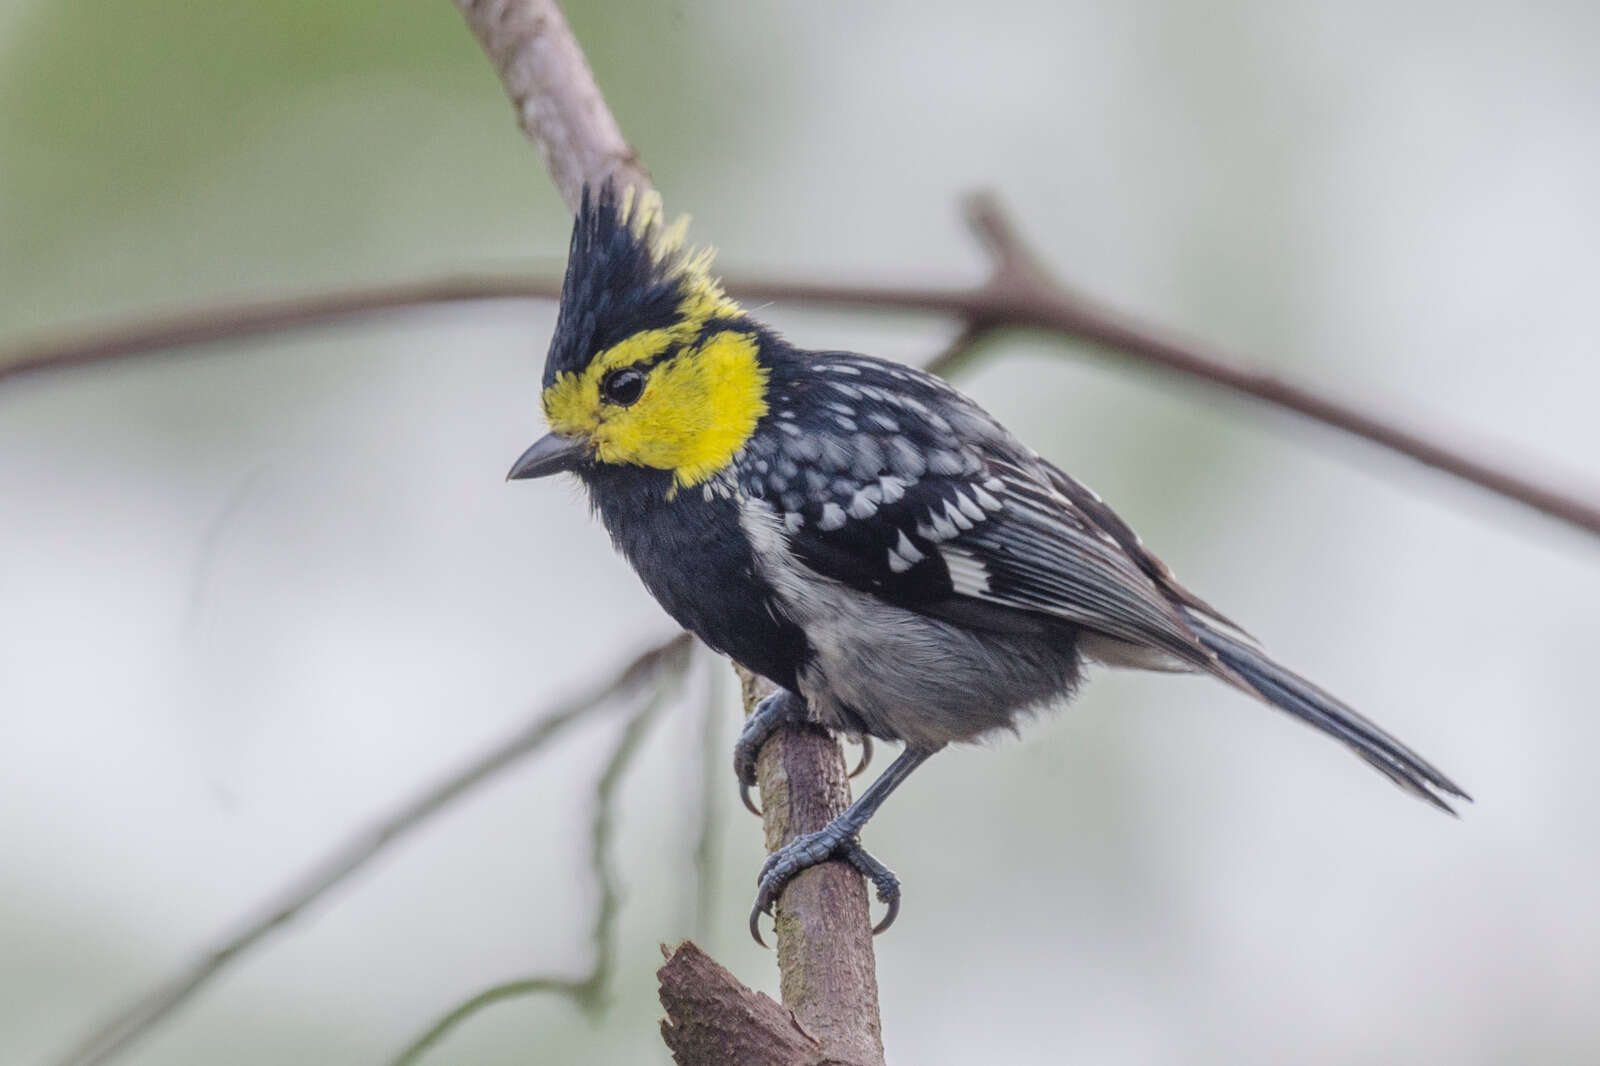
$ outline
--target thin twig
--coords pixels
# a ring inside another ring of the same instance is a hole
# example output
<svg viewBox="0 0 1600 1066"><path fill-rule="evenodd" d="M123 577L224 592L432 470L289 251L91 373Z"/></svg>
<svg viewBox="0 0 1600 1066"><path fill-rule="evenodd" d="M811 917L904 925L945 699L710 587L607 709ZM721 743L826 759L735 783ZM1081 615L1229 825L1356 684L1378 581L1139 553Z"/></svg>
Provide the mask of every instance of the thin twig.
<svg viewBox="0 0 1600 1066"><path fill-rule="evenodd" d="M476 273L392 284L361 286L184 310L84 328L21 344L0 355L0 380L39 372L99 364L127 358L172 352L182 348L336 323L386 312L424 308L443 304L511 299L553 299L559 297L560 281L512 275Z"/></svg>
<svg viewBox="0 0 1600 1066"><path fill-rule="evenodd" d="M496 984L474 995L443 1015L392 1060L392 1066L410 1066L431 1050L450 1032L477 1013L500 1002L538 995L554 995L582 1003L588 996L590 981L588 977L570 978L551 976L538 976Z"/></svg>
<svg viewBox="0 0 1600 1066"><path fill-rule="evenodd" d="M268 935L284 927L400 838L471 790L537 750L568 725L624 696L681 663L690 646L690 637L681 634L644 652L608 681L582 693L521 728L341 843L300 877L291 882L234 933L223 938L161 984L93 1030L56 1061L62 1066L89 1066L107 1061L188 1001L205 984Z"/></svg>
<svg viewBox="0 0 1600 1066"><path fill-rule="evenodd" d="M1423 433L1400 419L1249 366L1220 351L1174 337L1112 309L1048 277L1025 247L991 195L977 195L968 200L969 221L986 239L999 264L991 286L1002 305L1014 305L1017 312L1008 322L1056 331L1094 343L1107 351L1261 400L1395 451L1596 535L1600 535L1600 502L1516 473L1486 459L1474 458L1470 450Z"/></svg>
<svg viewBox="0 0 1600 1066"><path fill-rule="evenodd" d="M545 993L562 995L591 1013L600 1009L615 964L617 915L620 905L620 888L610 846L614 830L616 800L622 776L635 756L648 729L674 690L669 683L662 683L626 724L597 782L588 862L597 888L598 902L591 930L592 962L587 973L579 977L539 975L497 984L473 996L446 1013L396 1055L392 1066L411 1066L453 1030L486 1007L513 998Z"/></svg>
<svg viewBox="0 0 1600 1066"><path fill-rule="evenodd" d="M971 213L975 228L997 259L994 277L982 286L957 288L835 283L731 277L725 280L731 294L748 302L782 301L872 311L898 311L950 315L963 322L964 355L972 355L971 343L1002 327L1035 329L1094 344L1127 365L1152 367L1285 409L1403 455L1600 537L1600 492L1562 488L1482 457L1485 446L1467 447L1413 427L1413 421L1250 366L1231 354L1175 337L1099 303L1051 280L1025 251L991 201L980 200ZM0 381L29 373L98 363L180 347L367 316L380 312L467 301L557 298L560 286L556 279L479 273L404 284L362 287L176 313L25 343L0 356ZM951 373L966 365L966 358L942 369Z"/></svg>

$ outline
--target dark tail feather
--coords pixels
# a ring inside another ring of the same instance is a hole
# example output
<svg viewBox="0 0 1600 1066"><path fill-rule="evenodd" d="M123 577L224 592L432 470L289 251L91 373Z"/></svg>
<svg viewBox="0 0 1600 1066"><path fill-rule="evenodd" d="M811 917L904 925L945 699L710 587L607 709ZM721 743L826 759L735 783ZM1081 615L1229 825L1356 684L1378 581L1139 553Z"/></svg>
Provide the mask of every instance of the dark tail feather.
<svg viewBox="0 0 1600 1066"><path fill-rule="evenodd" d="M1442 796L1458 797L1471 802L1471 797L1421 757L1337 698L1271 660L1267 655L1250 642L1223 630L1196 612L1183 611L1202 644L1265 701L1297 717L1341 741L1396 784L1452 815L1456 812Z"/></svg>

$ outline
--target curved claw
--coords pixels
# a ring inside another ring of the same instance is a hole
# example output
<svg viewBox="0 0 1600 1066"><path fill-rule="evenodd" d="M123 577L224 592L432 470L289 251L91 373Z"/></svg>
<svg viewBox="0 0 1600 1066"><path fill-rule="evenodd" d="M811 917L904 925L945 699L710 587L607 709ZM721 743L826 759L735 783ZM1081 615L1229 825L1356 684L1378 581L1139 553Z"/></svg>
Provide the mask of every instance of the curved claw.
<svg viewBox="0 0 1600 1066"><path fill-rule="evenodd" d="M900 910L901 892L899 880L892 872L857 843L853 843L842 855L847 861L873 885L877 899L888 907L885 915L872 929L874 935L884 932L894 923Z"/></svg>
<svg viewBox="0 0 1600 1066"><path fill-rule="evenodd" d="M760 928L760 919L764 912L758 903L751 911L749 918L749 930L756 943L762 947L770 950L761 935Z"/></svg>
<svg viewBox="0 0 1600 1066"><path fill-rule="evenodd" d="M864 733L859 738L862 751L856 766L850 771L848 776L852 778L857 777L867 769L873 758L874 751L872 738Z"/></svg>
<svg viewBox="0 0 1600 1066"><path fill-rule="evenodd" d="M893 924L897 917L900 909L900 897L896 895L887 901L887 910L883 918L873 927L872 931L874 936L878 935L884 932Z"/></svg>
<svg viewBox="0 0 1600 1066"><path fill-rule="evenodd" d="M763 698L751 711L734 745L733 760L735 775L740 784L740 798L745 808L759 817L763 813L750 797L750 789L756 784L757 762L762 747L769 738L787 723L804 720L804 703L790 691L780 689Z"/></svg>
<svg viewBox="0 0 1600 1066"><path fill-rule="evenodd" d="M761 816L761 811L751 798L750 791L756 782L755 756L759 751L759 742L752 751L750 746L745 744L742 737L740 743L735 746L734 757L735 776L739 785L741 801L745 807L757 816Z"/></svg>
<svg viewBox="0 0 1600 1066"><path fill-rule="evenodd" d="M749 930L756 943L764 948L768 947L761 935L760 922L762 915L771 915L776 901L790 878L774 879L768 877L773 857L781 853L781 851L773 853L763 865L758 882L758 891L749 918Z"/></svg>

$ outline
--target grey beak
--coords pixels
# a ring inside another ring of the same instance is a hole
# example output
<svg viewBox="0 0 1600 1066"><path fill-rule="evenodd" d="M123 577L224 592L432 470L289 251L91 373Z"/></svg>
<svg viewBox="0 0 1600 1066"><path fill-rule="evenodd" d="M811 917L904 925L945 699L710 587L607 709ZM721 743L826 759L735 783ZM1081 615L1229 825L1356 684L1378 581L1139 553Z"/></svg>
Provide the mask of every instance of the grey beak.
<svg viewBox="0 0 1600 1066"><path fill-rule="evenodd" d="M507 480L516 480L537 478L576 469L586 454L587 446L584 441L551 433L542 438L526 450L515 463L507 475Z"/></svg>

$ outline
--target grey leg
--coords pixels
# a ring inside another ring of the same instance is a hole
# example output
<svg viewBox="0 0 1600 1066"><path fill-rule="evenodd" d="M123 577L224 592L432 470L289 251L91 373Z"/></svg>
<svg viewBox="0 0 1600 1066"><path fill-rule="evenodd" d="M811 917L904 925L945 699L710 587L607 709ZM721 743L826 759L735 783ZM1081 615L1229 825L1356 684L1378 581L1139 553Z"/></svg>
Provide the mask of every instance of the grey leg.
<svg viewBox="0 0 1600 1066"><path fill-rule="evenodd" d="M909 775L938 749L916 749L908 748L863 793L849 808L819 831L799 836L770 855L758 875L758 892L750 917L751 933L760 944L759 916L769 912L788 881L807 868L837 857L844 859L873 881L880 899L889 905L889 913L875 931L887 928L899 911L899 883L892 873L863 849L858 840L858 834L887 798Z"/></svg>

